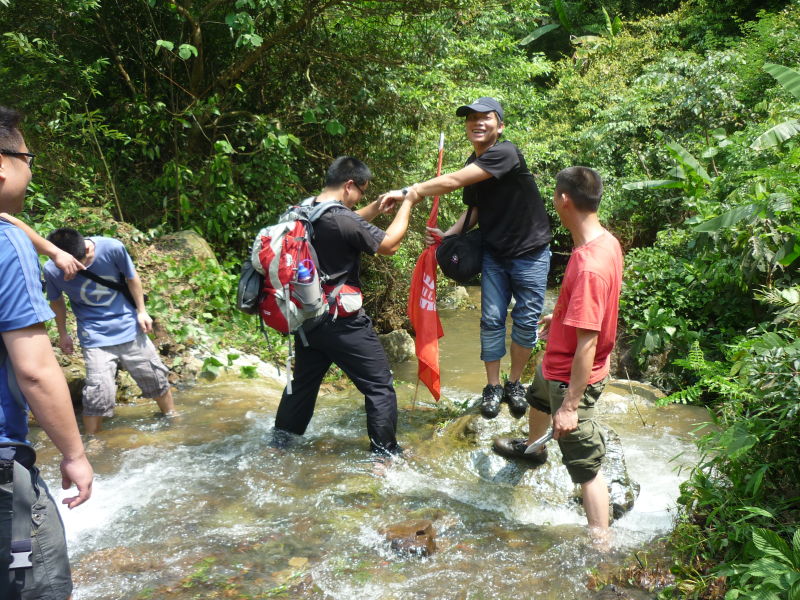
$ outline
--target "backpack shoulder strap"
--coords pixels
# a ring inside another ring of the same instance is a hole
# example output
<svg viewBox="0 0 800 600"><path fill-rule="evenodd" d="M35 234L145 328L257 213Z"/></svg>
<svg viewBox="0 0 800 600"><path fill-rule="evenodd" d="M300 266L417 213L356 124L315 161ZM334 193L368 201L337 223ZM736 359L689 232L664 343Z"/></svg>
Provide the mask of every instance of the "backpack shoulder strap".
<svg viewBox="0 0 800 600"><path fill-rule="evenodd" d="M313 207L308 216L310 222L315 222L326 212L331 209L339 207L340 208L346 208L340 201L330 200L319 203L313 205Z"/></svg>

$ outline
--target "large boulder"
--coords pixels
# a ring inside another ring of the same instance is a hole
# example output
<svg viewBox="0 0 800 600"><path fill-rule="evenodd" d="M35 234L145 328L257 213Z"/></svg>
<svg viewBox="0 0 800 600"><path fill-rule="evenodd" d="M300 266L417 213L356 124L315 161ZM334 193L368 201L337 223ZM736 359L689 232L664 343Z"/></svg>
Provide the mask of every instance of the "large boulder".
<svg viewBox="0 0 800 600"><path fill-rule="evenodd" d="M195 232L190 230L185 230L164 236L154 241L153 245L160 251L165 253L174 255L177 258L195 258L202 261L211 261L216 264L217 260L213 250L205 239Z"/></svg>
<svg viewBox="0 0 800 600"><path fill-rule="evenodd" d="M384 348L389 362L394 364L406 361L415 356L415 341L405 329L398 329L387 334L379 335L379 339Z"/></svg>

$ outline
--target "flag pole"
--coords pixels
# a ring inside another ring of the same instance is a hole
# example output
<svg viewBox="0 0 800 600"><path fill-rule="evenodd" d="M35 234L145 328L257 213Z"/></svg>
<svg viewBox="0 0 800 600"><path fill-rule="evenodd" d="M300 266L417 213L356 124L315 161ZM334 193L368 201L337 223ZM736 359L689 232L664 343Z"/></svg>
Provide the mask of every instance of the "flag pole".
<svg viewBox="0 0 800 600"><path fill-rule="evenodd" d="M437 177L441 175L442 170L444 141L445 137L443 131L441 131L439 140L436 173ZM427 225L431 227L437 226L439 198L438 194L433 200L431 212L428 219ZM419 376L419 365L418 367L418 375L414 395L412 402L412 413L415 409L418 394L419 386L421 380Z"/></svg>

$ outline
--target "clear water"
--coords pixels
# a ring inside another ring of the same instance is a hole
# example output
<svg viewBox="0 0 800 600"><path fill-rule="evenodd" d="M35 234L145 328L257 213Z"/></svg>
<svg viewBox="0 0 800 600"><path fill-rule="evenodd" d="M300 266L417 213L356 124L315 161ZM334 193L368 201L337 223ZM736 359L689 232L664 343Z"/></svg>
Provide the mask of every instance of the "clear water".
<svg viewBox="0 0 800 600"><path fill-rule="evenodd" d="M374 464L367 452L363 399L351 388L321 396L309 431L300 446L282 453L266 448L281 388L279 381L226 379L176 393L182 416L173 424L157 418L151 403L122 406L101 437L103 446L92 450L91 459L97 473L92 500L77 509L63 512L76 583L75 600L154 598L304 598L362 600L418 599L587 598L586 574L599 564L620 563L632 552L647 547L671 529L678 486L686 474L677 469L695 459L690 432L704 413L685 407L652 408L638 397L638 413L620 404L602 416L622 437L630 473L642 486L635 508L613 525L613 550L603 555L588 542L582 515L573 503L554 502L536 489L492 482L481 476L476 460L489 460L485 448L476 448L453 435L451 424L422 387L415 396L414 364L404 364L396 370L400 412L399 437L409 456L386 467ZM478 318L475 310L443 311L445 335L441 346L444 395L458 402L478 395L485 379L478 355ZM426 559L395 554L379 532L384 525L413 518L433 520L439 551ZM58 497L57 457L46 447L40 453L44 474ZM548 485L571 486L563 469L554 469ZM614 390L625 395L625 385Z"/></svg>

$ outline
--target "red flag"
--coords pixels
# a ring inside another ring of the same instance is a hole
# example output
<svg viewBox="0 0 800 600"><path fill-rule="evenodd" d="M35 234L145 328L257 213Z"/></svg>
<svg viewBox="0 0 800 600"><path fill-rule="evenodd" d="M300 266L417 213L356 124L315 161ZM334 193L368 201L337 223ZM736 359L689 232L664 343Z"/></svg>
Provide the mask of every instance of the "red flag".
<svg viewBox="0 0 800 600"><path fill-rule="evenodd" d="M435 254L438 242L423 251L418 260L412 276L407 309L407 313L416 335L415 342L418 365L418 377L427 387L438 402L440 396L440 379L438 339L444 335L436 306L436 289L437 265ZM435 196L427 223L427 227L436 227L438 216L439 197ZM437 169L437 176L441 174L444 137L441 133Z"/></svg>

